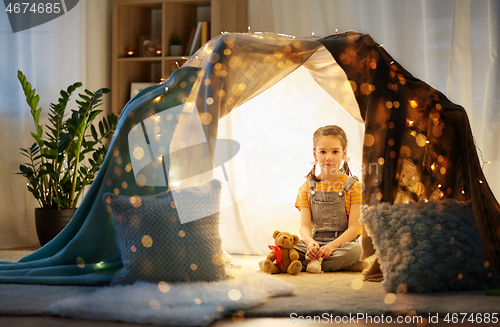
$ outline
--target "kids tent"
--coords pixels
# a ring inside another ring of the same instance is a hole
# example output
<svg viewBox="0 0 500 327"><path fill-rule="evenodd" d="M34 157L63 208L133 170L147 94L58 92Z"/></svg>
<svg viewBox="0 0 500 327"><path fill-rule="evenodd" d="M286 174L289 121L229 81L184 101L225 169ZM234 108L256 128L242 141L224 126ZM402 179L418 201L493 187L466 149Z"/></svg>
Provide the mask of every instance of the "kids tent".
<svg viewBox="0 0 500 327"><path fill-rule="evenodd" d="M284 35L266 34L222 34L209 41L164 83L144 89L124 107L106 159L98 175L69 225L51 242L16 263L4 262L0 263L0 282L19 283L98 285L109 284L132 255L154 248L159 242L153 235L156 229L169 228L164 221L149 221L158 211L169 212L166 218L176 222L175 233L158 234L164 244L168 244L168 237L187 238L192 231L204 247L205 236L214 247L208 261L219 267L220 243L217 243L218 225L210 220L221 210L237 206L240 196L232 187L228 177L231 173L224 164L231 160L238 160L239 143L218 137L218 121L244 103L257 96L302 66L308 69L314 80L354 118L364 123L363 154L363 205L375 206L384 201L391 204L444 199L470 201L488 261L495 268L500 268L500 208L483 175L465 110L447 99L442 93L411 75L368 35L351 32L318 39L299 39ZM128 242L129 229L138 230L149 225L152 234L145 234L135 243ZM365 257L374 253L369 237L364 234L363 245ZM190 275L191 280L216 280L217 274L212 276ZM190 273L202 271L203 263L199 263ZM155 260L142 263L150 268L158 264ZM138 208L145 211L139 216L129 213ZM218 191L231 201L221 203ZM174 256L183 257L182 247ZM128 224L124 227L119 226L124 220Z"/></svg>

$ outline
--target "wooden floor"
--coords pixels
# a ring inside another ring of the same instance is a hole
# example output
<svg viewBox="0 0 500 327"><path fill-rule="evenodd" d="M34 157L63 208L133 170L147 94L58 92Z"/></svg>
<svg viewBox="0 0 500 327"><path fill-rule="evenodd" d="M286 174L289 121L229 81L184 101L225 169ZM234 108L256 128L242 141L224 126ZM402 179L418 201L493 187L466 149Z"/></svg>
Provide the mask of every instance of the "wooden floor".
<svg viewBox="0 0 500 327"><path fill-rule="evenodd" d="M40 248L40 246L33 246L31 247L24 247L6 248L0 248L0 251L4 250L15 251L20 251L25 250L30 251L34 251Z"/></svg>
<svg viewBox="0 0 500 327"><path fill-rule="evenodd" d="M134 327L153 326L147 325L115 322L69 319L57 317L37 316L0 316L0 327ZM238 315L233 318L227 318L215 321L209 327L252 327L256 326L261 327L274 327L303 325L340 326L333 322L310 322L293 320L287 317L271 318L245 318ZM429 326L435 327L454 326L474 327L493 326L497 324L475 323L454 324L441 320L436 323L430 323L426 322L419 324L408 323L399 325L420 327ZM341 327L357 326L368 327L383 326L386 324L378 323L359 322L361 323L342 323ZM9 250L35 250L39 247L32 247L28 248L7 249ZM389 325L398 326L397 322ZM6 249L0 249L1 251Z"/></svg>
<svg viewBox="0 0 500 327"><path fill-rule="evenodd" d="M146 326L150 327L153 325L144 325L114 322L92 321L71 319L52 317L4 317L0 316L0 326L3 327L141 327ZM274 327L303 325L324 326L340 326L334 322L322 323L323 322L310 323L293 321L289 318L238 318L233 320L229 318L216 321L208 326L213 327ZM449 323L441 320L437 323L430 323L414 324L410 323L404 324L390 324L395 326L400 325L422 327L436 327L453 326L476 327L494 326L498 324L472 323ZM389 324L376 323L343 323L339 325L343 327L355 326L368 327L385 326Z"/></svg>

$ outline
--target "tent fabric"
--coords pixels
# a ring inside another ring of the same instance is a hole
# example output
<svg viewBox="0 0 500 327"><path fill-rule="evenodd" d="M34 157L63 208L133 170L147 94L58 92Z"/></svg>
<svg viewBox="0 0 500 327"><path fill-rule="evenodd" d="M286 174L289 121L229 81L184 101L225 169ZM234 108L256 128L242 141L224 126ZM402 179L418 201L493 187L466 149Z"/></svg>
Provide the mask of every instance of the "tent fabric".
<svg viewBox="0 0 500 327"><path fill-rule="evenodd" d="M370 36L353 32L348 32L341 35L328 37L320 40L346 73L351 84L365 124L363 155L363 182L365 186L362 196L362 204L367 205L375 205L381 202L393 203L451 198L461 201L471 201L475 219L486 250L485 257L496 269L500 269L500 207L483 174L467 114L464 108L451 102L445 95L409 73L378 44Z"/></svg>
<svg viewBox="0 0 500 327"><path fill-rule="evenodd" d="M127 103L122 111L105 160L94 182L67 227L48 244L17 262L0 262L0 282L72 285L109 285L116 272L123 267L115 237L111 215L103 200L103 194L112 193L133 197L160 193L176 187L201 186L213 178L211 168L219 118L283 78L302 64L322 45L318 41L298 42L290 38L275 36L266 37L231 34L216 37L200 50L182 67L174 72L165 83L145 89ZM278 57L282 59L283 65L272 67ZM197 104L205 113L198 116ZM156 127L161 127L161 134L156 132ZM177 208L182 222L181 208ZM283 49L282 53L275 52L277 48ZM176 181L183 178L182 185ZM216 62L222 58L220 66Z"/></svg>
<svg viewBox="0 0 500 327"><path fill-rule="evenodd" d="M235 155L238 149L230 140L217 140L218 120L279 81L302 65L307 66L315 80L356 118L365 122L363 157L364 204L373 205L383 202L393 203L443 198L472 201L475 217L486 248L486 258L499 269L499 207L482 174L465 110L449 101L446 97L406 71L387 54L370 36L349 32L318 40L314 38L300 39L276 34L222 34L209 41L164 83L143 90L124 107L103 166L71 222L54 240L17 263L0 262L0 283L17 283L107 285L122 266L110 214L102 198L104 192L130 196L135 201L142 196L171 190L175 200L176 189L203 185L218 175L230 197L230 183L225 183L224 160ZM346 83L350 88L334 88L327 81L333 78ZM198 217L183 217L182 208L177 208L180 220L192 220ZM328 53L328 61L316 60ZM358 104L353 106L353 97ZM237 207L237 198L232 203Z"/></svg>

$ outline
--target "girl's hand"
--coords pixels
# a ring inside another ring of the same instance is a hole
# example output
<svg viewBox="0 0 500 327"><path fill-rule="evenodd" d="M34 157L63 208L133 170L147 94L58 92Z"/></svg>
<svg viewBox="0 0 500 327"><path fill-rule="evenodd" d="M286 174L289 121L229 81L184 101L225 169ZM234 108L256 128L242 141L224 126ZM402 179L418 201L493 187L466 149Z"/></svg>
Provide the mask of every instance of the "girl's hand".
<svg viewBox="0 0 500 327"><path fill-rule="evenodd" d="M332 242L328 244L324 246L323 246L319 249L317 258L321 258L326 259L330 257L331 255L335 250L336 249L340 247L338 246L337 246Z"/></svg>
<svg viewBox="0 0 500 327"><path fill-rule="evenodd" d="M321 256L317 255L319 254L320 244L313 240L308 243L306 255L307 256L313 259L317 259Z"/></svg>

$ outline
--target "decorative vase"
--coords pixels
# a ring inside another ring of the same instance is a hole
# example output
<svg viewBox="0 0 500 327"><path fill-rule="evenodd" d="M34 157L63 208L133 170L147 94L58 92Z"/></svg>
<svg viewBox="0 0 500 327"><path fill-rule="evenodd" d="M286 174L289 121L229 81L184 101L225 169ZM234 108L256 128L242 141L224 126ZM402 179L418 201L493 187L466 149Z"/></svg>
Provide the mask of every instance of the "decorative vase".
<svg viewBox="0 0 500 327"><path fill-rule="evenodd" d="M68 223L72 218L77 209L54 210L50 209L38 208L35 211L35 219L36 229L39 241L42 247L43 246L52 240Z"/></svg>
<svg viewBox="0 0 500 327"><path fill-rule="evenodd" d="M182 54L182 49L183 51L182 45L170 45L170 56L181 56Z"/></svg>

